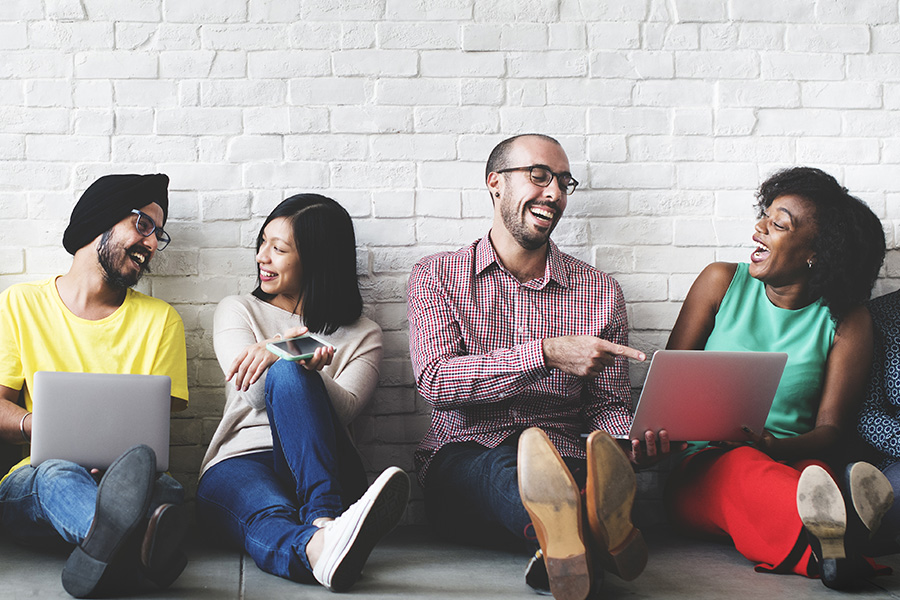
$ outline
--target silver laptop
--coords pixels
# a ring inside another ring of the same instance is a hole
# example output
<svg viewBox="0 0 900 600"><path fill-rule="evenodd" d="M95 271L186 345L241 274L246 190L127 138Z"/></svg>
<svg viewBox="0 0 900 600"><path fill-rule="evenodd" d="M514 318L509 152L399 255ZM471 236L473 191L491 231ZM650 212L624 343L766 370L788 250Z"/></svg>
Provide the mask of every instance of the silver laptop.
<svg viewBox="0 0 900 600"><path fill-rule="evenodd" d="M89 468L105 469L128 448L138 444L146 444L156 452L158 472L168 469L169 445L171 379L166 376L54 372L38 371L34 375L31 462L35 466L48 459L65 459Z"/></svg>
<svg viewBox="0 0 900 600"><path fill-rule="evenodd" d="M630 433L625 437L643 439L644 431L666 429L672 441L745 441L750 438L741 428L746 426L758 434L762 432L788 357L787 353L662 350L654 353L636 410Z"/></svg>

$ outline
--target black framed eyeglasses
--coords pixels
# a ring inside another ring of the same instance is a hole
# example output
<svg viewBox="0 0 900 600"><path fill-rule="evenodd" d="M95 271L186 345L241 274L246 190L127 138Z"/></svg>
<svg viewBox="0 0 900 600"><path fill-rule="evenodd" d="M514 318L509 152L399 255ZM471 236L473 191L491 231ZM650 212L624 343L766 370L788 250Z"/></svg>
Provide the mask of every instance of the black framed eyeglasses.
<svg viewBox="0 0 900 600"><path fill-rule="evenodd" d="M545 165L532 165L527 166L507 168L496 171L498 173L504 173L516 171L528 171L529 173L531 182L541 187L548 187L555 176L559 187L568 195L572 195L580 183L572 177L570 173L556 173L551 170Z"/></svg>
<svg viewBox="0 0 900 600"><path fill-rule="evenodd" d="M147 237L155 233L158 241L158 250L164 250L171 240L169 234L165 232L163 228L158 226L150 216L137 209L132 209L131 213L138 216L135 225L136 229L142 236Z"/></svg>

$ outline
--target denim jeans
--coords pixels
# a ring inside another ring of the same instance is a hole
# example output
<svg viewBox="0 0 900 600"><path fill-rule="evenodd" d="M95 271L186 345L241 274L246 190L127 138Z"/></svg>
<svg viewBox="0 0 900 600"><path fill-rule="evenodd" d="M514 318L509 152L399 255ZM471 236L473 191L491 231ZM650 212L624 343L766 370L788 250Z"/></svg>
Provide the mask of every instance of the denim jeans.
<svg viewBox="0 0 900 600"><path fill-rule="evenodd" d="M88 470L70 461L58 460L47 460L36 467L25 465L12 472L0 485L0 525L6 534L19 544L45 549L58 549L80 544L87 535L94 517L98 485L95 479ZM162 474L156 481L149 511L151 513L162 503L182 504L184 498L184 491L181 485L168 475Z"/></svg>
<svg viewBox="0 0 900 600"><path fill-rule="evenodd" d="M895 499L893 504L883 517L879 530L874 534L870 543L866 548L867 555L878 556L897 553L900 549L900 462L894 462L883 468L882 472L886 476L892 487Z"/></svg>
<svg viewBox="0 0 900 600"><path fill-rule="evenodd" d="M270 367L266 376L266 407L273 438L273 450L229 458L210 467L201 478L197 494L198 519L211 531L219 533L233 544L244 549L262 570L292 580L306 582L313 581L305 548L318 528L312 522L319 517L337 517L365 491L367 481L363 465L344 428L338 421L320 375L287 361L279 360Z"/></svg>
<svg viewBox="0 0 900 600"><path fill-rule="evenodd" d="M524 507L519 493L517 471L517 436L513 436L494 449L489 449L474 442L467 442L447 444L438 451L429 466L424 485L424 498L427 518L439 533L455 541L489 546L524 547L531 553L539 547L530 517ZM586 475L585 459L563 458L578 486L583 489Z"/></svg>

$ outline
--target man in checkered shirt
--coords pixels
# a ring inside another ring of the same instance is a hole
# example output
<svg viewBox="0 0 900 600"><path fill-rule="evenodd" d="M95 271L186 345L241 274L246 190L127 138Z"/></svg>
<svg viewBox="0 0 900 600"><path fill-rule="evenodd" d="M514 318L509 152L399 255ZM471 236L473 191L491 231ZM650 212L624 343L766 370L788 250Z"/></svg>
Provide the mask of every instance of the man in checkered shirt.
<svg viewBox="0 0 900 600"><path fill-rule="evenodd" d="M426 257L413 266L408 288L411 356L420 395L432 405L432 424L415 455L429 520L443 533L458 540L479 543L505 541L539 547L525 577L535 589L549 589L558 600L582 600L590 593L595 562L627 580L638 576L646 563L646 546L629 519L636 486L632 464L653 463L671 450L665 432L652 432L622 448L607 434L627 434L632 418L627 359L645 360L644 354L627 346L627 322L623 296L617 282L606 274L560 251L550 238L579 182L572 177L566 153L554 138L531 133L502 141L492 152L486 166L486 182L494 208L493 226L485 237L459 250ZM583 501L587 508L588 523L582 524Z"/></svg>

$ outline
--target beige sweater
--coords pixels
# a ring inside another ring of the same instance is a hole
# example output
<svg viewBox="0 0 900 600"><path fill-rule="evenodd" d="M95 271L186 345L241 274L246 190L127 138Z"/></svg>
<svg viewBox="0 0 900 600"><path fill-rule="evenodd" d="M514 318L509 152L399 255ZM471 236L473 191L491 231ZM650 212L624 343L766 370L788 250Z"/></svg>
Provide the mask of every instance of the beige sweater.
<svg viewBox="0 0 900 600"><path fill-rule="evenodd" d="M382 335L380 326L363 316L354 323L340 328L331 335L315 334L336 347L334 360L320 372L336 413L342 424L348 425L370 401L378 380L378 371L382 355ZM228 458L272 449L272 438L265 407L265 374L245 392L238 391L231 383L226 383L226 400L223 416L210 444L201 466L201 475L211 466ZM261 340L269 339L291 327L303 324L302 318L248 294L227 297L218 304L214 318L214 344L216 355L223 372L227 371L235 358L244 348Z"/></svg>

